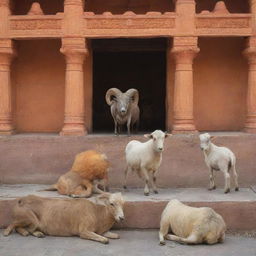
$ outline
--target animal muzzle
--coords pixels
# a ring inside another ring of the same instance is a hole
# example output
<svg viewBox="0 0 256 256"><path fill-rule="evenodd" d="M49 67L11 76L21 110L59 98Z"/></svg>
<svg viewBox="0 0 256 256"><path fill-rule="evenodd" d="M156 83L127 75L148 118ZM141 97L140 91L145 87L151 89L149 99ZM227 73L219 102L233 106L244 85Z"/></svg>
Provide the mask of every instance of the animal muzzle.
<svg viewBox="0 0 256 256"><path fill-rule="evenodd" d="M126 114L126 112L127 112L125 108L121 108L121 112L122 114Z"/></svg>
<svg viewBox="0 0 256 256"><path fill-rule="evenodd" d="M119 221L123 221L125 219L124 216L119 216Z"/></svg>

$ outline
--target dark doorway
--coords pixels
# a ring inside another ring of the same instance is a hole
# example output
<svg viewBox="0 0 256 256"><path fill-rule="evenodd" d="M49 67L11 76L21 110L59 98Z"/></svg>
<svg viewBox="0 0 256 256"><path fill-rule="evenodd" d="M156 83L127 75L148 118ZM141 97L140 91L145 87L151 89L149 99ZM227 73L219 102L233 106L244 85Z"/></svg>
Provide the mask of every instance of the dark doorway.
<svg viewBox="0 0 256 256"><path fill-rule="evenodd" d="M112 87L118 88L123 92L131 88L137 88L140 94L139 106L141 110L139 132L152 131L156 129L160 129L165 130L165 112L166 78L166 43L165 39L158 40L150 39L139 40L133 39L113 39L111 40L97 40L92 44L94 52L93 55L93 132L113 132L114 128L113 120L110 112L110 108L105 101L105 94L108 89ZM105 47L99 47L99 45L105 45Z"/></svg>

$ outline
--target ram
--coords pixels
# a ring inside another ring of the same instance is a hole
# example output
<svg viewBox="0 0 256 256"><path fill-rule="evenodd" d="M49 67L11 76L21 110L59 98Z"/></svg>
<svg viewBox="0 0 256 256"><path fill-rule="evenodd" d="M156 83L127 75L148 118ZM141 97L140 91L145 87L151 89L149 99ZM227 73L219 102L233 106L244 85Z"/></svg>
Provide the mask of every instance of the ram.
<svg viewBox="0 0 256 256"><path fill-rule="evenodd" d="M137 129L139 122L140 110L138 106L139 98L139 93L137 89L130 89L123 93L118 89L116 88L110 88L106 93L105 98L108 105L110 106L111 114L113 118L115 127L114 132L117 136L119 134L121 129L122 125L127 124L127 132L129 136L130 134L131 129L135 124Z"/></svg>

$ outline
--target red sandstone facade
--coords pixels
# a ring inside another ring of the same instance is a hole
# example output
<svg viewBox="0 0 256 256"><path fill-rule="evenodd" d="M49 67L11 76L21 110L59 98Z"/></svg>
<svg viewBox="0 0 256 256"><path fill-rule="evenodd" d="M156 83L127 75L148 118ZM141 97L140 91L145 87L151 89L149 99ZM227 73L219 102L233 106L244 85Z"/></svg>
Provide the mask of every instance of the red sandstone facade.
<svg viewBox="0 0 256 256"><path fill-rule="evenodd" d="M32 4L32 1L21 1L0 0L0 134L10 134L16 132L60 132L60 135L82 135L92 131L92 123L93 109L92 105L93 83L92 79L93 65L93 54L90 42L94 39L119 38L167 38L169 44L166 50L166 98L161 100L166 100L166 129L175 133L190 133L199 130L244 130L251 133L256 133L256 0L242 1L226 1L226 7L224 2L186 0L164 1L149 1L149 10L144 6L140 6L134 2L130 7L124 4L118 9L114 5L106 6L101 2L77 0L52 1L41 1ZM32 84L44 83L44 87L34 90ZM41 116L40 106L47 110L47 115ZM40 75L37 68L33 70L40 63L45 63L45 69L40 66ZM43 4L49 4L49 14L45 13ZM55 6L55 1L61 10L53 14ZM23 14L22 4L30 8ZM58 50L58 43L49 40L61 40L61 46ZM65 64L59 56L59 51L64 55ZM231 69L221 73L229 64ZM201 6L201 10L197 13L196 5ZM49 77L50 72L54 73L52 81ZM44 44L44 40L48 40L46 46L39 48ZM47 56L52 56L52 60L48 61ZM245 59L242 55L248 59L248 67ZM211 50L217 51L211 55ZM229 11L233 8L234 12Z"/></svg>

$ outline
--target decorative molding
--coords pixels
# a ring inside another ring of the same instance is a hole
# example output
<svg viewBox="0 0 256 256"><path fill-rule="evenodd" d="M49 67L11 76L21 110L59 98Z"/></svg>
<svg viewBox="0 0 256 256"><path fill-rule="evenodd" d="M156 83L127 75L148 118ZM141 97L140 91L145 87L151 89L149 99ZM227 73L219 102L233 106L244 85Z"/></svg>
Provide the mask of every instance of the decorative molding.
<svg viewBox="0 0 256 256"><path fill-rule="evenodd" d="M251 17L247 15L244 17L217 17L205 15L205 16L198 15L196 18L196 28L203 28L207 29L218 28L237 28L235 29L244 28L250 28L251 24Z"/></svg>
<svg viewBox="0 0 256 256"><path fill-rule="evenodd" d="M101 16L102 17L97 17L93 16L87 17L86 21L87 25L87 29L157 29L174 28L175 26L175 18L158 17L160 16L158 15L152 15L152 19L150 14L147 15L142 17L127 18L128 14L121 18L119 17L112 17L115 15L111 15L111 17L105 18ZM133 17L132 13L129 15Z"/></svg>
<svg viewBox="0 0 256 256"><path fill-rule="evenodd" d="M52 18L41 18L33 16L30 17L30 19L19 18L18 16L15 16L15 19L11 19L10 22L10 26L11 30L46 30L50 29L49 30L55 29L53 30L61 29L61 19Z"/></svg>

